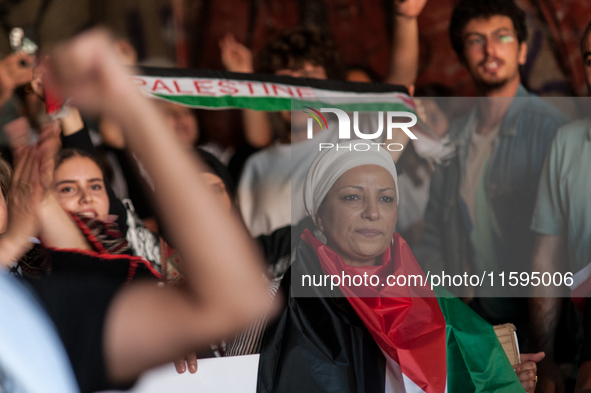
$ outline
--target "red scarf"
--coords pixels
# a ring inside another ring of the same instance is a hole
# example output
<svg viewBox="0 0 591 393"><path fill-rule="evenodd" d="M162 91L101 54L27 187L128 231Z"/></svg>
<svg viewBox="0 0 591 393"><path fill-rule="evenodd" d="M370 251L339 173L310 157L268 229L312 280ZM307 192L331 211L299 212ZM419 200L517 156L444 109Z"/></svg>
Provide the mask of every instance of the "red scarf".
<svg viewBox="0 0 591 393"><path fill-rule="evenodd" d="M345 264L337 253L319 241L310 231L306 230L302 236L303 240L315 251L325 274L336 275L340 277L344 274L353 277L357 275L362 277L366 272L368 285L339 285L340 289L384 353L400 365L402 373L426 392L444 392L447 378L446 355L446 324L438 302L428 283L425 287L401 286L390 286L385 283L388 275L419 275L425 280L424 274L407 244L399 234L394 233L393 246L389 247L381 257L381 265L358 267ZM380 278L380 284L375 287L370 285L370 278L373 274Z"/></svg>
<svg viewBox="0 0 591 393"><path fill-rule="evenodd" d="M21 272L22 276L28 278L37 278L49 275L52 269L50 262L50 252L68 252L96 258L106 262L127 264L127 284L135 278L138 269L147 269L151 275L159 279L163 278L149 262L139 256L128 255L130 248L124 236L118 229L115 222L107 222L71 214L70 215L94 250L66 249L59 249L37 245L19 260L17 271Z"/></svg>

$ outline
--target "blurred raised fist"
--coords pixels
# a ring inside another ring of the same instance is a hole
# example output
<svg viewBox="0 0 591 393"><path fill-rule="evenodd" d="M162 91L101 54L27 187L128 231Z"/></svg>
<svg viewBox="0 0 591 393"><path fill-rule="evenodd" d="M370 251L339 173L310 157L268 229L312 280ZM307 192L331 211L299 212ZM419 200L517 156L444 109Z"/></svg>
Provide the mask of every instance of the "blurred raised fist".
<svg viewBox="0 0 591 393"><path fill-rule="evenodd" d="M235 38L232 34L228 33L219 42L221 53L222 62L227 70L232 72L249 73L254 72L253 67L252 52L245 46L237 42Z"/></svg>
<svg viewBox="0 0 591 393"><path fill-rule="evenodd" d="M63 97L69 98L73 106L90 113L117 114L125 101L132 95L139 94L138 90L129 80L129 72L121 63L119 57L113 48L111 38L107 32L99 29L88 32L58 47L50 56L51 76L46 83L51 83L51 88Z"/></svg>
<svg viewBox="0 0 591 393"><path fill-rule="evenodd" d="M35 56L25 53L20 52L9 55L0 61L0 105L2 105L8 101L17 87L25 84L32 80L33 72L33 65L35 60Z"/></svg>
<svg viewBox="0 0 591 393"><path fill-rule="evenodd" d="M428 0L394 0L395 13L400 16L404 16L410 18L415 18L419 16L423 9L427 1Z"/></svg>

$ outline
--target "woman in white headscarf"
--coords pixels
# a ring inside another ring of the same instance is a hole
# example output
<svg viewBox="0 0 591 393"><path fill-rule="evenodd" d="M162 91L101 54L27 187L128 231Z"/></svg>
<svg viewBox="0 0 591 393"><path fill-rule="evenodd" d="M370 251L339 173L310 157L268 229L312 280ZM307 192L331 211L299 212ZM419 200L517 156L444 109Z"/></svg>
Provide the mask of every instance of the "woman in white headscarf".
<svg viewBox="0 0 591 393"><path fill-rule="evenodd" d="M305 205L317 228L314 232L305 230L296 250L295 260L280 284L286 299L281 317L267 328L263 340L259 370L258 392L356 392L423 391L428 392L497 390L524 391L491 327L457 299L442 301L442 307L429 286L402 284L396 277L414 277L421 282L425 277L404 239L395 232L398 196L396 169L389 153L378 145L372 145L368 151L356 151L347 142L320 154L310 167L305 184ZM479 348L471 347L456 334L447 335L459 314L463 325L459 331L474 333L465 336L478 340ZM456 367L461 363L464 379L455 374L450 362ZM470 378L473 367L479 378ZM454 315L448 316L450 308L454 310Z"/></svg>

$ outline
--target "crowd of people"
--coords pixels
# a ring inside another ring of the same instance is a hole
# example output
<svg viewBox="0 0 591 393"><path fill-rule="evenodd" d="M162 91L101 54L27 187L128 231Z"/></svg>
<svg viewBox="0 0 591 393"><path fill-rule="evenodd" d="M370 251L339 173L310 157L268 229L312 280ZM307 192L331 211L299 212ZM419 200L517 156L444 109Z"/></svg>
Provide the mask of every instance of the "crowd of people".
<svg viewBox="0 0 591 393"><path fill-rule="evenodd" d="M130 388L143 371L173 361L178 372L198 372L198 357L260 354L257 392L451 392L464 391L591 392L591 306L552 287L536 286L525 296L509 290L487 296L471 287L454 295L425 287L345 284L345 276L371 275L382 283L394 275L425 277L425 271L481 275L487 272L573 272L579 297L585 298L591 258L591 175L591 120L572 120L559 109L524 88L519 68L526 63L528 31L524 12L511 0L459 0L450 19L449 35L455 54L471 76L479 97L466 107L445 84L414 88L419 66L419 32L417 20L427 0L394 0L389 73L383 81L359 65L342 65L335 44L318 30L302 27L282 32L255 54L229 34L220 41L221 59L228 72L301 78L303 84L326 80L398 85L401 92L415 97L416 112L429 138L413 140L403 131L372 140L404 146L394 152L375 143L366 151L348 150L339 138L339 123L329 116L325 127L313 125L301 111L242 110L245 140L255 149L236 174L228 168L230 153L213 144L199 145L199 124L193 109L143 94L130 80L130 68L138 59L128 42L100 29L84 32L40 56L17 51L0 60L0 115L17 106L17 114L2 129L9 146L0 159L0 338L0 392L86 392ZM511 364L491 326L509 323L516 326L522 360ZM591 22L581 37L581 53L591 94ZM359 112L354 123L363 131L384 128L382 114ZM344 277L337 283L305 285L305 277ZM67 99L55 109L56 96ZM319 152L318 143L334 146Z"/></svg>

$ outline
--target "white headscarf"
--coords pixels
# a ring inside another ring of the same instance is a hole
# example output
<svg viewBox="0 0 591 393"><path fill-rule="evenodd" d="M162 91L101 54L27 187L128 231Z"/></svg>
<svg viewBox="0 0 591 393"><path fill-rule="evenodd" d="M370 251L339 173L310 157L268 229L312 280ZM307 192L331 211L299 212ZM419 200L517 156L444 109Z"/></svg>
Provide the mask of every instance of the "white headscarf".
<svg viewBox="0 0 591 393"><path fill-rule="evenodd" d="M369 144L370 149L366 151L357 151L348 149L352 142L338 144L338 148L334 147L319 154L313 162L307 174L304 186L304 201L306 210L317 225L316 215L321 204L331 187L338 179L342 175L347 171L358 166L369 165L377 165L384 168L389 171L393 178L396 190L397 204L399 199L396 168L392 158L384 146Z"/></svg>

